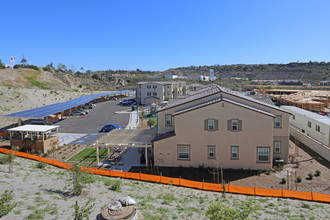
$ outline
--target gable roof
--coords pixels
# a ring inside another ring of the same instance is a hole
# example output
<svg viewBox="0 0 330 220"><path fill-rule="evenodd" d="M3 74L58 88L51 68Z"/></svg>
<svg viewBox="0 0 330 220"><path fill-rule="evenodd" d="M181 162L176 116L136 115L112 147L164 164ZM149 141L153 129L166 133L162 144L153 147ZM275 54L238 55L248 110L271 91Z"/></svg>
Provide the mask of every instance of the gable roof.
<svg viewBox="0 0 330 220"><path fill-rule="evenodd" d="M253 98L248 96L241 92L230 90L230 89L213 84L212 84L201 88L195 91L190 92L186 97L182 97L179 99L175 99L170 102L165 106L158 111L158 112L178 106L187 103L213 95L219 93L223 92L223 93L235 96L244 99L248 100L252 102L257 103L274 109L290 114L292 114L288 111L280 108L276 106Z"/></svg>
<svg viewBox="0 0 330 220"><path fill-rule="evenodd" d="M223 101L239 106L256 112L267 115L267 116L276 117L275 115L266 111L262 110L259 109L254 107L231 100L230 99L221 97L214 100L203 103L198 105L181 110L178 111L173 114L173 116L175 116L181 114L207 106Z"/></svg>

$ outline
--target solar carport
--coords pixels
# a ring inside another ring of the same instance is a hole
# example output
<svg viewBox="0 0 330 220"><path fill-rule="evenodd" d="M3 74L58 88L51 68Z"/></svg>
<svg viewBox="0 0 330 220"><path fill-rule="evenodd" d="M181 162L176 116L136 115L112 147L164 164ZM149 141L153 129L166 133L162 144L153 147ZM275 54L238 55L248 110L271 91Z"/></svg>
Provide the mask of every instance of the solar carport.
<svg viewBox="0 0 330 220"><path fill-rule="evenodd" d="M45 106L37 108L27 110L15 113L9 114L3 116L10 117L32 118L41 119L39 118L44 118L53 114L62 113L67 110L71 109L75 107L83 105L99 98L109 96L113 96L125 94L128 94L132 92L134 92L130 90L126 90L122 91L118 91L106 93L101 93L97 94L87 95L68 101Z"/></svg>

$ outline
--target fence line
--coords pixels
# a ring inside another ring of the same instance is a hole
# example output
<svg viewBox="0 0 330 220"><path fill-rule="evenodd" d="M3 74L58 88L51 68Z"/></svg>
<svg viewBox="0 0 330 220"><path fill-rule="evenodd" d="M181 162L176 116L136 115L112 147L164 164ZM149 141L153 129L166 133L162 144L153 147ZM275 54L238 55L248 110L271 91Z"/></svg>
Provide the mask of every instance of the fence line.
<svg viewBox="0 0 330 220"><path fill-rule="evenodd" d="M139 173L123 172L119 171L105 170L90 168L82 167L82 171L92 174L114 177L119 177L129 179L139 180L157 183L168 184L170 185L181 186L203 190L219 192L223 192L223 186L220 184L211 183L188 180L180 178L174 178L162 176ZM225 186L226 192L231 193L250 195L261 196L273 197L292 198L304 200L330 203L330 195L312 192L293 191L289 190L277 189L269 189L253 187L245 187L226 184ZM14 155L38 161L40 161L62 168L67 169L71 169L71 165L66 163L30 154L16 151L12 151ZM9 154L11 150L0 148L0 152L5 154Z"/></svg>

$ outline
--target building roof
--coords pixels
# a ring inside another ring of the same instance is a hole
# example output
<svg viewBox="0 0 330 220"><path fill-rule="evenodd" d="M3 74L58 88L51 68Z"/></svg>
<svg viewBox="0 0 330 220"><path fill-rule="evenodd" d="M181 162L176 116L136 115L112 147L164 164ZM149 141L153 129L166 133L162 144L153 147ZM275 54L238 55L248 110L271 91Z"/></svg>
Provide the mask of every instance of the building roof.
<svg viewBox="0 0 330 220"><path fill-rule="evenodd" d="M263 95L247 95L250 97L256 100L263 102L263 103L267 103L267 104L275 106L275 105L268 95L267 95L261 94Z"/></svg>
<svg viewBox="0 0 330 220"><path fill-rule="evenodd" d="M230 90L230 89L213 84L211 84L203 87L195 91L191 91L186 97L178 99L175 99L170 102L165 106L158 111L161 111L177 106L196 100L222 92L228 94L248 100L274 109L288 113L290 113L283 109L281 109L273 104L268 103L248 96L241 92Z"/></svg>
<svg viewBox="0 0 330 220"><path fill-rule="evenodd" d="M324 116L317 114L313 112L308 111L294 106L281 106L281 108L285 109L291 112L300 114L325 124L330 125L330 117L326 116Z"/></svg>
<svg viewBox="0 0 330 220"><path fill-rule="evenodd" d="M162 85L176 83L185 83L185 81L150 81L146 82L140 82L136 84L141 85L149 83L161 84Z"/></svg>
<svg viewBox="0 0 330 220"><path fill-rule="evenodd" d="M41 125L24 125L22 126L21 126L9 129L6 131L11 131L28 132L46 132L59 128L59 126L55 126Z"/></svg>
<svg viewBox="0 0 330 220"><path fill-rule="evenodd" d="M225 98L221 97L214 100L203 103L198 105L181 110L174 113L173 116L174 116L188 112L196 109L200 108L217 103L223 101L239 106L250 110L264 114L272 117L276 117L274 114L264 111L254 107L250 106L234 101L227 98Z"/></svg>
<svg viewBox="0 0 330 220"><path fill-rule="evenodd" d="M130 90L125 90L123 91L118 91L106 93L101 93L97 94L87 95L68 101L61 103L56 103L54 104L31 109L19 112L6 115L4 116L8 117L12 117L33 118L41 118L67 110L80 105L83 105L98 98L110 95L115 95L119 94L133 92Z"/></svg>

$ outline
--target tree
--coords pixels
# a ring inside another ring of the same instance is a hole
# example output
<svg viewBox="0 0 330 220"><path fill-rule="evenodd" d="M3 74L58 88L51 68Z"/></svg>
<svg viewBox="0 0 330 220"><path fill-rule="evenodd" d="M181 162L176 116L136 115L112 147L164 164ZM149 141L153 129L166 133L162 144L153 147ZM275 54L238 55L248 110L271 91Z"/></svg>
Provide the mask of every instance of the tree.
<svg viewBox="0 0 330 220"><path fill-rule="evenodd" d="M70 66L70 70L71 70L73 74L75 74L77 70L75 66L73 64Z"/></svg>
<svg viewBox="0 0 330 220"><path fill-rule="evenodd" d="M83 74L83 72L84 68L82 66L80 69Z"/></svg>
<svg viewBox="0 0 330 220"><path fill-rule="evenodd" d="M0 218L8 214L16 205L16 203L11 203L11 201L13 198L13 191L6 190L0 197Z"/></svg>
<svg viewBox="0 0 330 220"><path fill-rule="evenodd" d="M156 122L154 119L149 119L147 122L147 124L150 128L153 127Z"/></svg>
<svg viewBox="0 0 330 220"><path fill-rule="evenodd" d="M83 189L88 181L91 181L87 178L89 177L83 172L81 168L78 164L74 164L72 168L72 175L73 191L73 195L77 196L81 194Z"/></svg>
<svg viewBox="0 0 330 220"><path fill-rule="evenodd" d="M71 207L75 209L75 210L73 214L75 220L81 220L86 219L88 220L89 218L89 216L95 204L95 203L92 202L96 199L90 198L89 199L85 205L81 207L78 205L78 201L77 201L74 203L76 204Z"/></svg>
<svg viewBox="0 0 330 220"><path fill-rule="evenodd" d="M26 65L27 61L24 57L24 55L21 61L21 62L23 65L24 68Z"/></svg>
<svg viewBox="0 0 330 220"><path fill-rule="evenodd" d="M61 63L60 62L57 66L58 71L65 72L67 71L67 67L63 64Z"/></svg>
<svg viewBox="0 0 330 220"><path fill-rule="evenodd" d="M0 69L3 69L7 67L3 64L1 58L0 61Z"/></svg>

